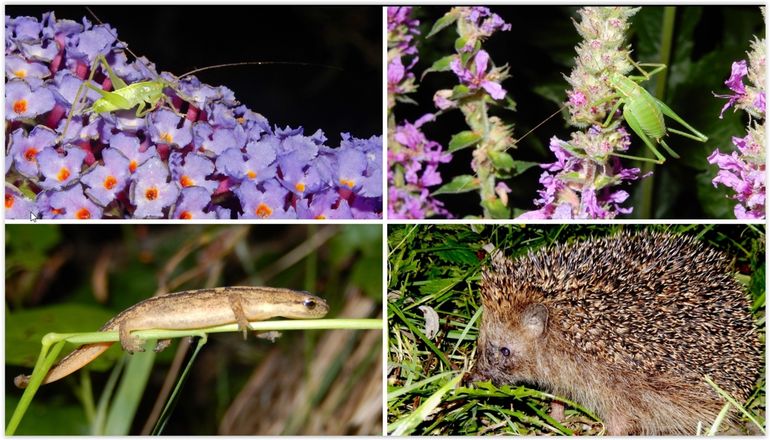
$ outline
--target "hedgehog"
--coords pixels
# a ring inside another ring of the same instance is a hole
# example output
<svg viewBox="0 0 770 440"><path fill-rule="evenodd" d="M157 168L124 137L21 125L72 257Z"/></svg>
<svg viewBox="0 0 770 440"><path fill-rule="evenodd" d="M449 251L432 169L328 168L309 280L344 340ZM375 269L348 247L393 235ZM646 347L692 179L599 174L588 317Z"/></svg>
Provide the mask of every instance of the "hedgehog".
<svg viewBox="0 0 770 440"><path fill-rule="evenodd" d="M725 402L703 379L707 374L718 386L743 403L749 396L763 367L763 352L750 310L748 295L732 273L728 258L720 252L703 245L691 237L652 232L624 233L532 252L514 261L493 252L491 268L484 269L480 286L483 310L475 364L469 377L471 382L489 380L497 385L528 384L581 403L602 419L609 435L658 435L695 434L699 425L711 425ZM724 426L737 429L737 421L731 418Z"/></svg>

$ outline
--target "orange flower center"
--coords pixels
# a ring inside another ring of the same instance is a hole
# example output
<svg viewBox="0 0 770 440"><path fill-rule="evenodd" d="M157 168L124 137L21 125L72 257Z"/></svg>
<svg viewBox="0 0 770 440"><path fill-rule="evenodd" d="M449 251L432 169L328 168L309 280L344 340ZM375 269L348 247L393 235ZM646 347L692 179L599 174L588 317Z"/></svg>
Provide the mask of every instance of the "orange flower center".
<svg viewBox="0 0 770 440"><path fill-rule="evenodd" d="M340 179L339 181L341 185L347 186L347 187L352 189L355 185L355 182L352 180L344 179Z"/></svg>
<svg viewBox="0 0 770 440"><path fill-rule="evenodd" d="M186 175L184 175L180 177L180 183L182 187L186 187L193 186L195 183L191 178Z"/></svg>
<svg viewBox="0 0 770 440"><path fill-rule="evenodd" d="M316 218L314 219L318 220L322 220L326 219L325 215L320 214L314 217Z"/></svg>
<svg viewBox="0 0 770 440"><path fill-rule="evenodd" d="M116 185L117 183L117 179L113 176L110 175L105 178L103 184L104 188L108 190L112 190Z"/></svg>
<svg viewBox="0 0 770 440"><path fill-rule="evenodd" d="M15 70L14 75L17 77L22 79L26 77L27 75L27 74L26 70L21 69L16 71Z"/></svg>
<svg viewBox="0 0 770 440"><path fill-rule="evenodd" d="M256 172L249 170L246 174L247 178L251 180L255 179L257 175Z"/></svg>
<svg viewBox="0 0 770 440"><path fill-rule="evenodd" d="M91 218L91 214L89 210L85 208L80 208L76 213L76 218L81 219L89 219Z"/></svg>
<svg viewBox="0 0 770 440"><path fill-rule="evenodd" d="M27 112L28 104L26 99L20 99L16 101L15 101L12 106L14 113L19 114L25 113Z"/></svg>
<svg viewBox="0 0 770 440"><path fill-rule="evenodd" d="M188 220L193 219L193 216L191 212L187 211L183 211L178 218Z"/></svg>
<svg viewBox="0 0 770 440"><path fill-rule="evenodd" d="M260 203L256 209L255 212L258 217L263 218L267 218L271 216L273 211L269 206L264 203Z"/></svg>
<svg viewBox="0 0 770 440"><path fill-rule="evenodd" d="M28 147L24 152L23 156L26 160L30 162L34 162L36 159L36 155L38 154L38 150L34 147Z"/></svg>
<svg viewBox="0 0 770 440"><path fill-rule="evenodd" d="M135 160L131 160L129 164L129 169L131 173L135 172L135 171L137 167L137 163Z"/></svg>
<svg viewBox="0 0 770 440"><path fill-rule="evenodd" d="M159 190L155 187L151 187L146 190L145 195L146 199L150 200L151 201L156 200L159 194Z"/></svg>
<svg viewBox="0 0 770 440"><path fill-rule="evenodd" d="M57 215L61 215L65 213L64 209L62 209L52 208L51 210L52 214Z"/></svg>
<svg viewBox="0 0 770 440"><path fill-rule="evenodd" d="M299 182L295 184L295 189L300 192L304 192L305 188L305 184L301 182Z"/></svg>
<svg viewBox="0 0 770 440"><path fill-rule="evenodd" d="M166 132L162 133L160 135L161 140L168 144L172 143L173 141L173 137L170 133Z"/></svg>
<svg viewBox="0 0 770 440"><path fill-rule="evenodd" d="M11 194L6 194L5 197L5 205L6 209L9 209L13 207L15 200L14 196Z"/></svg>
<svg viewBox="0 0 770 440"><path fill-rule="evenodd" d="M62 167L59 171L57 175L57 179L61 182L65 181L70 175L71 174L68 168L64 167Z"/></svg>

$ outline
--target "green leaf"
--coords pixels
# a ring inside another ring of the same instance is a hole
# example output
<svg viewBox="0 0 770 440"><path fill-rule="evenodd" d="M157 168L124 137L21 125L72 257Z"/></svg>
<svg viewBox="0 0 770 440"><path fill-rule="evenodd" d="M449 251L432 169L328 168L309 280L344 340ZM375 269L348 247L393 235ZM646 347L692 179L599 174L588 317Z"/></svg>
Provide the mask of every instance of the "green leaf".
<svg viewBox="0 0 770 440"><path fill-rule="evenodd" d="M431 67L427 69L423 72L423 76L430 72L435 72L448 71L451 69L450 66L451 61L457 56L455 55L450 55L439 59L434 62Z"/></svg>
<svg viewBox="0 0 770 440"><path fill-rule="evenodd" d="M32 435L41 436L64 435L89 435L88 424L83 409L74 399L68 400L58 399L54 405L49 402L32 400L26 412L35 415L25 422L20 424L14 435ZM5 409L6 418L10 417L20 400L18 395L6 388Z"/></svg>
<svg viewBox="0 0 770 440"><path fill-rule="evenodd" d="M513 174L514 176L522 173L533 167L539 166L541 164L537 162L524 161L520 161L516 160L514 163L514 170Z"/></svg>
<svg viewBox="0 0 770 440"><path fill-rule="evenodd" d="M454 152L472 146L482 139L482 135L481 135L469 130L466 130L453 135L449 143L449 152Z"/></svg>
<svg viewBox="0 0 770 440"><path fill-rule="evenodd" d="M365 294L372 298L381 299L382 287L382 278L381 274L382 266L382 254L368 256L358 259L353 267L352 273L350 278L357 286L361 287Z"/></svg>
<svg viewBox="0 0 770 440"><path fill-rule="evenodd" d="M455 177L453 180L441 187L432 194L434 196L442 194L458 194L476 190L479 188L479 184L476 178L470 175L461 175Z"/></svg>
<svg viewBox="0 0 770 440"><path fill-rule="evenodd" d="M495 167L498 169L507 171L513 168L515 164L513 158L508 153L502 152L493 152L495 151L489 153L489 157Z"/></svg>
<svg viewBox="0 0 770 440"><path fill-rule="evenodd" d="M449 381L428 398L424 400L422 404L410 414L392 423L387 429L395 436L409 435L415 431L416 427L429 418L431 414L441 402L444 396L458 385L465 374L461 373Z"/></svg>
<svg viewBox="0 0 770 440"><path fill-rule="evenodd" d="M419 290L421 294L429 296L431 295L443 293L447 291L453 287L463 279L456 278L441 278L428 281L423 284L419 285ZM418 285L417 283L414 284Z"/></svg>
<svg viewBox="0 0 770 440"><path fill-rule="evenodd" d="M502 203L501 199L495 199L493 200L486 200L481 203L482 206L491 218L498 219L505 219L510 218L510 208Z"/></svg>
<svg viewBox="0 0 770 440"><path fill-rule="evenodd" d="M506 95L505 100L505 101L503 105L503 108L510 111L515 112L517 108L517 104L516 103L511 97L507 96Z"/></svg>
<svg viewBox="0 0 770 440"><path fill-rule="evenodd" d="M445 249L440 249L436 251L436 255L441 259L449 263L471 266L476 266L479 262L475 252L471 249L466 247L458 243L450 243L453 247Z"/></svg>
<svg viewBox="0 0 770 440"><path fill-rule="evenodd" d="M459 15L459 14L453 11L448 12L442 17L435 22L431 30L425 38L431 38L431 37L456 21Z"/></svg>
<svg viewBox="0 0 770 440"><path fill-rule="evenodd" d="M6 364L28 367L33 367L40 351L41 339L45 334L52 332L66 333L95 331L112 317L112 313L100 307L75 304L60 304L57 305L26 310L21 310L10 313L6 312L6 350L5 354ZM105 371L119 355L118 350L110 350L88 365L93 369L99 371ZM62 351L66 354L72 347L71 345Z"/></svg>
<svg viewBox="0 0 770 440"><path fill-rule="evenodd" d="M136 353L130 356L125 372L122 377L114 398L108 412L104 435L128 435L138 407L144 393L154 362L156 354L153 349L157 341L148 340L145 345L145 351Z"/></svg>

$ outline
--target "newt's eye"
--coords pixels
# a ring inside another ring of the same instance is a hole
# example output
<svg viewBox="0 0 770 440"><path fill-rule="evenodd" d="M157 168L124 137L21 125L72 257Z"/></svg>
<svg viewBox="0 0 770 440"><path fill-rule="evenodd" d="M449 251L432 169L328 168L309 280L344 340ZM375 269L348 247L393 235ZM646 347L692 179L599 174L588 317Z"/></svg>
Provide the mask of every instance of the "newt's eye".
<svg viewBox="0 0 770 440"><path fill-rule="evenodd" d="M310 299L306 299L304 302L304 306L309 309L311 310L315 308L316 307L316 303L314 300Z"/></svg>

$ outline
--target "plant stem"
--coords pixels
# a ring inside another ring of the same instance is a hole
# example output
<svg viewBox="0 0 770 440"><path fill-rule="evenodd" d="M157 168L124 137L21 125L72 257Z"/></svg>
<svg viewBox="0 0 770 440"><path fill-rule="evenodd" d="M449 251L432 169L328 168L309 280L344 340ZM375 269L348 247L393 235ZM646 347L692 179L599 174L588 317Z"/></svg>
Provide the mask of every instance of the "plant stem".
<svg viewBox="0 0 770 440"><path fill-rule="evenodd" d="M676 6L665 6L663 12L663 16L661 30L661 45L659 63L669 66L671 55L676 13ZM638 213L638 218L653 218L653 203L655 175L653 174L641 181L640 186L641 195ZM656 78L655 96L660 100L664 99L667 86L667 74L668 69L664 69ZM641 167L641 175L649 174L652 171L655 164L651 162L644 162ZM652 152L646 151L644 156L652 158Z"/></svg>

